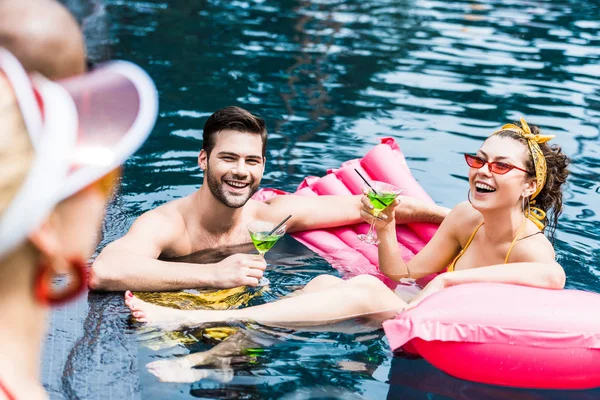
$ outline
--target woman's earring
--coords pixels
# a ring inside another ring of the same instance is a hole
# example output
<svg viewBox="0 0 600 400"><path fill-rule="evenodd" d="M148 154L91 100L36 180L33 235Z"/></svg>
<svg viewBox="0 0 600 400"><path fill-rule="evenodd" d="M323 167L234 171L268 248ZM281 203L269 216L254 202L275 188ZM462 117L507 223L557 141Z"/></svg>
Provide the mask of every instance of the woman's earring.
<svg viewBox="0 0 600 400"><path fill-rule="evenodd" d="M73 259L69 261L72 267L74 275L71 280L67 285L67 289L61 292L55 293L52 287L52 280L54 272L49 260L43 259L40 263L34 283L34 291L36 299L42 304L50 306L57 306L65 303L75 298L84 291L87 286L88 276L86 264L82 259Z"/></svg>
<svg viewBox="0 0 600 400"><path fill-rule="evenodd" d="M473 204L472 203L471 196L471 191L469 188L468 195L468 199L469 203Z"/></svg>
<svg viewBox="0 0 600 400"><path fill-rule="evenodd" d="M523 201L522 210L523 212L527 217L530 213L530 204L529 197L525 196L523 196Z"/></svg>

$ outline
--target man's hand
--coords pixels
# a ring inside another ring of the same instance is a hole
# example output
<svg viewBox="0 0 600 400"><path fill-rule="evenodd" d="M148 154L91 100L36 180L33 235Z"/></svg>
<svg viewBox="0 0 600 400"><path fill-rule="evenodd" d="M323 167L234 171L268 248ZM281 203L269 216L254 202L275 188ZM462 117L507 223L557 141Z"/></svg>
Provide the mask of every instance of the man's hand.
<svg viewBox="0 0 600 400"><path fill-rule="evenodd" d="M215 280L214 287L228 288L246 285L247 286L257 286L259 281L262 277L266 268L266 261L262 256L254 254L234 254L224 259L215 265Z"/></svg>

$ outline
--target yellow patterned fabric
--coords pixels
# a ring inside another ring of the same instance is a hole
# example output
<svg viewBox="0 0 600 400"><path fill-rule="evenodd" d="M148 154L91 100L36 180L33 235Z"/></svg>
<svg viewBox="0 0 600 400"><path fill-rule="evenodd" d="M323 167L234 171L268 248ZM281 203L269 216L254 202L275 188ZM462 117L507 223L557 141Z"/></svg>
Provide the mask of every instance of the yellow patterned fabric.
<svg viewBox="0 0 600 400"><path fill-rule="evenodd" d="M525 216L530 220L536 225L538 229L543 230L544 230L545 226L545 222L546 214L542 209L535 207L528 207L528 208L525 212Z"/></svg>
<svg viewBox="0 0 600 400"><path fill-rule="evenodd" d="M514 124L506 124L500 129L493 133L495 134L505 130L509 130L517 133L527 140L528 145L534 164L536 180L536 191L530 197L530 201L534 199L541 191L546 183L547 173L547 165L545 157L539 145L553 139L556 135L542 135L540 134L534 135L531 131L525 119L521 116L520 120L522 127ZM526 211L526 216L542 231L545 226L544 222L546 215L544 211L536 207L529 207Z"/></svg>
<svg viewBox="0 0 600 400"><path fill-rule="evenodd" d="M190 290L175 292L136 292L135 295L139 298L150 303L166 307L187 310L203 309L214 310L224 310L245 307L251 299L262 295L266 287L262 287L256 290L249 290L246 286L235 287L235 288L219 290L210 289L208 290Z"/></svg>
<svg viewBox="0 0 600 400"><path fill-rule="evenodd" d="M245 307L253 298L261 296L268 290L268 286L253 290L242 286L229 289L219 290L190 290L175 292L135 292L137 297L147 302L158 305L177 309L190 310L202 309L215 310L225 310ZM143 341L145 346L154 350L169 348L181 344L186 345L205 339L212 341L222 341L239 330L235 327L224 326L218 327L213 326L191 330L168 332L161 332L151 331L146 334Z"/></svg>

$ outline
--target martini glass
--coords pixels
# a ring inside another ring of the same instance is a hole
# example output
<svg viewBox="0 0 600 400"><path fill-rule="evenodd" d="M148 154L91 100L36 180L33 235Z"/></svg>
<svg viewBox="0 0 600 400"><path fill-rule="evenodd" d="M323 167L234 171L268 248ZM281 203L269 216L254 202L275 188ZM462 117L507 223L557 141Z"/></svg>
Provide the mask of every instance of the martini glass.
<svg viewBox="0 0 600 400"><path fill-rule="evenodd" d="M380 212L393 203L396 197L404 190L393 185L384 182L372 181L369 188L367 195L373 207L372 213L376 218ZM366 243L375 244L375 245L379 243L378 239L374 235L374 227L376 219L375 217L371 223L370 228L367 234L359 234L358 238Z"/></svg>
<svg viewBox="0 0 600 400"><path fill-rule="evenodd" d="M283 225L274 232L272 232L276 225L272 223L263 221L256 220L249 223L247 226L251 239L256 249L260 255L264 257L267 252L276 244L279 239L285 235L286 229L286 225ZM264 286L269 284L269 280L263 276L258 283L259 286Z"/></svg>

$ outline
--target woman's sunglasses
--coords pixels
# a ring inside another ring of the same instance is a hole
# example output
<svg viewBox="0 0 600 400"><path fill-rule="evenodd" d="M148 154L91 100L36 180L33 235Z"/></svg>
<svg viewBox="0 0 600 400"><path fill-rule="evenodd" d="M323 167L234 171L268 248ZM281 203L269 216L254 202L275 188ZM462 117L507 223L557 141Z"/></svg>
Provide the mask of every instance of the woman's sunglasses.
<svg viewBox="0 0 600 400"><path fill-rule="evenodd" d="M116 168L100 178L93 182L84 189L95 189L99 191L102 195L110 200L116 191L119 180L122 175L122 168Z"/></svg>
<svg viewBox="0 0 600 400"><path fill-rule="evenodd" d="M503 175L514 169L524 172L528 174L530 173L524 169L517 167L513 165L501 162L489 162L484 159L483 158L468 154L465 154L465 159L468 165L472 168L479 169L487 164L490 171L495 174Z"/></svg>

